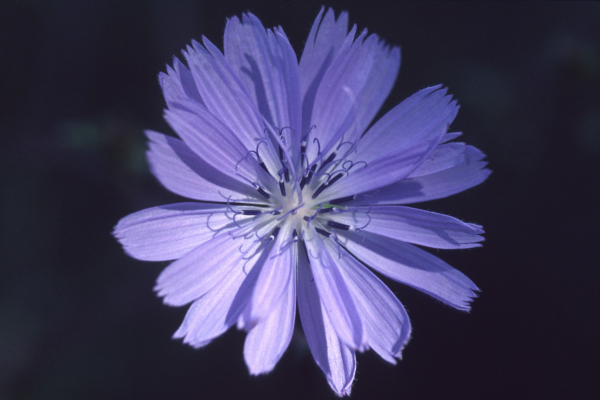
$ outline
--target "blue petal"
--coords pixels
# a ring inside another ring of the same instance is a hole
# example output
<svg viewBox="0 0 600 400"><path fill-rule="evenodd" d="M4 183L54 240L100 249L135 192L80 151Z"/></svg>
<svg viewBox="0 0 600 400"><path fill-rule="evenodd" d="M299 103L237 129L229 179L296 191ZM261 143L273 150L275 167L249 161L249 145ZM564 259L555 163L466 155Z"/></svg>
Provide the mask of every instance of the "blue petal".
<svg viewBox="0 0 600 400"><path fill-rule="evenodd" d="M355 353L351 348L340 341L322 302L319 291L316 286L306 254L303 248L299 252L298 279L298 307L303 329L314 360L324 373L332 389L340 396L349 395L356 370Z"/></svg>
<svg viewBox="0 0 600 400"><path fill-rule="evenodd" d="M286 144L295 158L293 162L297 168L300 164L300 141L302 134L300 81L298 69L298 64L295 53L282 30L266 31L259 20L253 15L249 13L243 16L243 24L236 16L227 21L224 39L224 49L225 57L238 76L246 91L265 120L272 126L280 131Z"/></svg>
<svg viewBox="0 0 600 400"><path fill-rule="evenodd" d="M223 205L195 203L179 203L177 204L165 205L139 211L121 219L115 228L114 234L129 255L140 260L151 261L162 261L178 259L202 244L212 239L217 230L232 224L230 219L225 216L227 208Z"/></svg>
<svg viewBox="0 0 600 400"><path fill-rule="evenodd" d="M264 199L257 193L256 189L245 183L224 174L198 156L182 141L173 137L150 131L146 131L146 135L150 141L147 156L152 172L162 185L172 192L182 196L202 201L225 202L229 199L232 202L255 203L263 203Z"/></svg>
<svg viewBox="0 0 600 400"><path fill-rule="evenodd" d="M192 73L179 59L174 58L173 64L173 68L167 66L167 74L163 73L159 73L159 82L163 91L166 103L170 106L172 103L180 101L182 99L188 99L205 106L196 86Z"/></svg>
<svg viewBox="0 0 600 400"><path fill-rule="evenodd" d="M478 185L487 179L491 172L486 166L488 162L480 161L484 156L480 151L467 145L466 159L461 163L453 167L433 174L420 176L416 178L408 178L365 194L371 204L408 204L438 199L450 196Z"/></svg>
<svg viewBox="0 0 600 400"><path fill-rule="evenodd" d="M447 130L449 125L456 115L458 108L450 96L446 96L446 91L434 87L423 90L412 96L390 111L371 128L358 143L356 154L349 155L349 160L355 162L357 166L333 188L319 197L320 202L380 188L405 178L417 168L433 150Z"/></svg>
<svg viewBox="0 0 600 400"><path fill-rule="evenodd" d="M306 133L310 127L310 123L307 117L312 114L312 109L317 90L324 75L346 39L348 34L348 12L342 12L336 20L332 9L328 9L323 17L324 9L322 7L312 26L308 37L300 60L299 67L302 101L303 108L302 113L304 117L303 133Z"/></svg>
<svg viewBox="0 0 600 400"><path fill-rule="evenodd" d="M403 206L374 206L372 207L353 207L350 212L328 214L331 220L356 228L360 228L365 232L369 232L406 242L439 249L453 249L479 247L484 238L479 235L485 232L472 224L468 224L450 216Z"/></svg>
<svg viewBox="0 0 600 400"><path fill-rule="evenodd" d="M379 235L368 233L362 235L356 232L340 232L340 236L349 239L343 244L351 253L368 266L393 279L417 289L455 308L466 311L470 310L470 303L476 295L475 291L479 290L469 278L440 259L412 245Z"/></svg>
<svg viewBox="0 0 600 400"><path fill-rule="evenodd" d="M376 37L372 36L366 39L366 32L364 32L355 39L356 27L353 27L341 48L324 75L318 87L311 109L303 108L305 122L304 127L309 131L306 153L309 161L313 162L319 154L319 149L323 157L343 138L350 141L356 140L360 135L356 121L361 104L358 99L367 82L375 61L372 50L377 41Z"/></svg>
<svg viewBox="0 0 600 400"><path fill-rule="evenodd" d="M186 55L187 61L192 73L199 92L206 105L206 109L230 131L235 133L239 140L247 150L255 150L259 142L264 141L267 145L261 155L269 171L276 173L279 168L277 154L271 144L271 139L265 131L265 127L262 118L236 74L228 64L220 51L207 39L203 37L203 45L192 41L193 48L188 47Z"/></svg>
<svg viewBox="0 0 600 400"><path fill-rule="evenodd" d="M359 103L358 108L358 114L356 118L357 130L361 135L371 123L373 119L387 98L395 83L400 69L400 47L391 47L375 35L372 35L362 46L366 46L369 40L372 40L371 45L370 55L374 60L374 64L367 79L367 82L357 99Z"/></svg>
<svg viewBox="0 0 600 400"><path fill-rule="evenodd" d="M244 269L246 262L243 258L244 254L238 249L244 244L242 239L233 239L227 232L204 243L189 253L170 264L159 276L155 288L159 296L164 296L164 303L174 306L181 306L191 302L203 296L217 285L234 270Z"/></svg>
<svg viewBox="0 0 600 400"><path fill-rule="evenodd" d="M251 374L256 375L270 372L279 360L287 348L291 340L294 330L294 325L296 310L296 268L294 267L285 286L285 290L284 294L266 319L258 322L255 326L251 328L246 338L244 346L244 358Z"/></svg>
<svg viewBox="0 0 600 400"><path fill-rule="evenodd" d="M293 227L291 221L287 220L280 229L278 234L269 250L265 249L264 251L268 251L268 256L261 266L254 266L261 269L252 294L250 305L249 314L250 323L253 324L256 320L263 319L270 315L280 302L282 297L288 290L288 284L295 268L295 264L296 256L295 251L295 246L290 245Z"/></svg>
<svg viewBox="0 0 600 400"><path fill-rule="evenodd" d="M337 264L330 252L321 239L311 227L305 231L305 240L312 274L322 302L328 316L340 340L352 348L361 351L365 349L365 344L364 328L355 304Z"/></svg>
<svg viewBox="0 0 600 400"><path fill-rule="evenodd" d="M219 336L229 329L236 321L246 302L239 300L245 294L240 292L240 287L247 278L247 271L240 267L233 269L211 290L191 305L182 324L174 334L173 338L183 338L185 343L197 348L207 345L211 340Z"/></svg>
<svg viewBox="0 0 600 400"><path fill-rule="evenodd" d="M438 145L412 173L407 178L413 178L425 175L429 175L435 173L454 167L464 162L467 156L467 146L463 143L448 143L446 144Z"/></svg>
<svg viewBox="0 0 600 400"><path fill-rule="evenodd" d="M371 272L345 250L338 261L341 266L341 270L351 291L365 325L368 345L384 359L389 362L395 364L395 358L401 358L401 352L410 337L411 327L407 313L402 305L388 287Z"/></svg>
<svg viewBox="0 0 600 400"><path fill-rule="evenodd" d="M171 108L165 112L165 119L184 141L187 146L206 162L222 173L239 182L248 184L257 181L271 191L276 189L276 181L260 167L257 161L240 140L240 135L231 131L226 125L207 110L198 104L190 101L182 101L181 108ZM262 146L266 149L270 146Z"/></svg>

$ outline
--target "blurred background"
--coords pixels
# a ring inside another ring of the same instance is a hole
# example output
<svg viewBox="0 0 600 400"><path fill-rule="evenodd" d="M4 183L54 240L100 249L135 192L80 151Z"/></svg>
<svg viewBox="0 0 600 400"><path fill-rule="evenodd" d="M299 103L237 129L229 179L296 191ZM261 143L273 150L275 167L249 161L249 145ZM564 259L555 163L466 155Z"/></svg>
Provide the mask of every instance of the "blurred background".
<svg viewBox="0 0 600 400"><path fill-rule="evenodd" d="M281 24L299 55L321 3L350 13L350 21L402 47L402 65L398 82L383 111L422 88L443 82L463 106L451 129L464 132L462 139L487 153L493 173L485 184L449 198L417 206L484 225L487 232L483 249L433 252L468 275L483 290L469 314L459 312L407 287L385 280L408 309L415 331L400 363L391 367L371 352L360 354L352 399L460 399L600 398L600 270L598 192L600 180L600 2L532 3L421 3L346 1L280 1L56 0L2 0L0 10L0 399L266 399L331 399L335 397L312 358L300 330L275 370L266 376L250 377L242 357L244 334L234 329L199 351L171 339L187 310L163 306L152 290L155 278L168 263L145 263L127 257L110 233L120 218L140 209L183 200L163 189L149 173L145 160L144 128L171 133L162 118L163 100L156 75L191 41L205 35L221 48L226 18L250 10L268 27Z"/></svg>

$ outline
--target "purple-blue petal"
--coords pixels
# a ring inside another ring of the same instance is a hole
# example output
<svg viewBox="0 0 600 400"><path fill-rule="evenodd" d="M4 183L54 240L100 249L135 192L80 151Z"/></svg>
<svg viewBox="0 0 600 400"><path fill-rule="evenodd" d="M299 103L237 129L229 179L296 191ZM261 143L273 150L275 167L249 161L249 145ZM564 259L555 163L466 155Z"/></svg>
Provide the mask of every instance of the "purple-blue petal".
<svg viewBox="0 0 600 400"><path fill-rule="evenodd" d="M340 236L345 238L344 246L361 261L377 271L397 281L419 290L455 308L466 311L470 310L470 303L476 296L477 287L469 278L440 259L410 244L382 236L370 233L361 234L357 232L341 232Z"/></svg>
<svg viewBox="0 0 600 400"><path fill-rule="evenodd" d="M342 12L336 20L333 9L328 9L326 13L322 7L312 26L303 51L299 64L299 68L302 102L302 112L305 117L302 129L304 134L310 127L307 116L312 114L314 100L321 81L323 77L348 35L348 16L347 12Z"/></svg>
<svg viewBox="0 0 600 400"><path fill-rule="evenodd" d="M352 208L350 212L328 214L330 219L339 223L360 229L365 232L373 233L406 242L439 249L453 249L479 247L484 238L480 235L484 233L482 229L472 224L465 223L455 218L445 215L404 206L363 206Z"/></svg>
<svg viewBox="0 0 600 400"><path fill-rule="evenodd" d="M173 67L167 66L167 73L159 73L159 80L167 106L182 99L188 99L196 102L204 106L205 105L197 89L192 73L176 56L173 61Z"/></svg>
<svg viewBox="0 0 600 400"><path fill-rule="evenodd" d="M174 334L173 338L183 338L183 342L197 348L205 346L213 339L219 336L233 326L242 310L245 303L239 300L240 287L247 277L246 272L241 268L233 268L214 288L192 303L186 315L182 324Z"/></svg>
<svg viewBox="0 0 600 400"><path fill-rule="evenodd" d="M165 119L184 141L186 145L208 164L229 177L241 183L252 184L256 182L272 190L276 184L275 180L260 167L257 161L241 141L238 134L233 132L219 119L199 104L188 101L182 101L182 107L165 110Z"/></svg>
<svg viewBox="0 0 600 400"><path fill-rule="evenodd" d="M242 259L244 255L238 248L243 245L243 239L234 239L227 233L223 233L197 247L192 251L172 263L159 275L155 288L159 296L163 296L166 304L174 306L181 306L189 303L203 296L217 285L235 269L243 269L246 260Z"/></svg>
<svg viewBox="0 0 600 400"><path fill-rule="evenodd" d="M230 131L234 133L246 150L255 150L259 141L265 141L268 145L263 147L261 157L270 171L278 171L277 154L271 144L271 139L265 131L265 127L262 118L232 67L228 64L223 55L208 39L203 38L203 44L192 41L192 47L188 47L185 55L196 85L209 113Z"/></svg>
<svg viewBox="0 0 600 400"><path fill-rule="evenodd" d="M306 339L314 359L325 375L329 384L338 396L349 395L356 370L356 364L355 353L351 348L340 341L329 317L321 300L321 294L317 288L306 254L303 248L299 251L298 279L297 284L299 313Z"/></svg>
<svg viewBox="0 0 600 400"><path fill-rule="evenodd" d="M113 233L128 254L136 259L148 261L162 261L178 259L212 238L216 233L208 228L211 220L215 230L224 228L232 222L224 214L227 210L225 206L213 204L191 203L177 203L179 204L164 205L139 211L122 218L116 226Z"/></svg>
<svg viewBox="0 0 600 400"><path fill-rule="evenodd" d="M307 238L305 242L309 257L309 261L313 277L322 303L339 339L353 349L361 351L365 349L365 340L364 327L357 309L346 283L339 269L336 259L332 256L331 251L316 233L307 233Z"/></svg>
<svg viewBox="0 0 600 400"><path fill-rule="evenodd" d="M244 358L251 374L256 375L270 372L279 360L287 348L291 340L294 330L294 325L296 313L296 268L292 268L288 281L280 283L286 288L284 294L268 316L251 328L246 337L244 347Z"/></svg>
<svg viewBox="0 0 600 400"><path fill-rule="evenodd" d="M252 13L243 15L243 22L236 17L231 18L226 25L224 40L224 52L226 60L238 76L246 91L265 121L280 132L295 159L294 164L299 167L299 154L301 131L301 104L300 81L296 55L282 29L266 30L259 21Z"/></svg>
<svg viewBox="0 0 600 400"><path fill-rule="evenodd" d="M336 185L319 197L321 202L381 188L405 178L417 168L435 148L456 115L458 108L450 96L446 96L446 91L434 87L420 91L393 109L371 127L360 140L355 154L351 154L348 159L355 163L356 167Z"/></svg>
<svg viewBox="0 0 600 400"><path fill-rule="evenodd" d="M413 178L425 175L428 175L448 169L460 164L466 160L467 154L467 146L463 143L445 143L447 144L438 145L423 161L407 178Z"/></svg>
<svg viewBox="0 0 600 400"><path fill-rule="evenodd" d="M147 156L151 171L164 187L176 194L196 200L218 202L226 202L228 198L231 202L262 203L262 198L257 198L258 194L255 189L245 182L240 181L222 173L213 166L202 159L182 141L176 138L151 131L146 131L146 135L150 141Z"/></svg>
<svg viewBox="0 0 600 400"><path fill-rule="evenodd" d="M409 204L438 199L453 195L478 185L486 180L492 171L486 168L487 162L479 161L484 157L482 152L467 145L466 159L461 163L451 168L435 173L414 178L408 178L379 189L364 194L371 204Z"/></svg>
<svg viewBox="0 0 600 400"><path fill-rule="evenodd" d="M348 253L344 251L338 261L341 266L341 270L350 289L365 326L368 345L384 359L389 362L395 364L395 358L401 358L401 352L410 337L411 327L408 316L403 306L387 286L370 271Z"/></svg>
<svg viewBox="0 0 600 400"><path fill-rule="evenodd" d="M253 322L257 320L266 318L276 308L282 297L288 290L288 285L296 267L295 262L296 257L295 246L291 246L289 240L292 235L293 228L291 223L287 222L281 227L277 236L272 242L271 248L262 250L268 254L263 264L254 268L260 268L260 272L252 294L248 318Z"/></svg>

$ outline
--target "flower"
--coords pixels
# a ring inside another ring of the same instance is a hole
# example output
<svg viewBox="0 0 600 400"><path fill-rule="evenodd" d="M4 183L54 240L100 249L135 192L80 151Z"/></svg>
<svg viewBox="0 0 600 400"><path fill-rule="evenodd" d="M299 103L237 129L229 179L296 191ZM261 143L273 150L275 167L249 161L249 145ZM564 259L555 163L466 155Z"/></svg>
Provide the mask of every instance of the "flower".
<svg viewBox="0 0 600 400"><path fill-rule="evenodd" d="M178 59L159 78L168 108L164 116L181 140L149 130L148 160L154 175L168 190L197 201L160 206L133 213L120 221L113 232L129 255L140 260L155 261L175 260L160 274L155 289L169 306L191 305L184 320L174 336L195 347L202 347L234 325L248 331L243 353L251 375L270 372L291 342L297 303L302 326L313 356L337 395L349 395L356 367L355 352L371 349L393 364L411 335L411 326L405 309L392 292L366 265L386 276L417 289L457 309L468 310L478 288L465 275L415 245L444 249L480 247L482 227L443 215L402 205L445 197L477 185L489 176L483 153L473 147L449 141L460 135L446 132L459 108L441 86L422 89L371 124L394 84L400 65L400 48L388 46L376 36L348 28L347 12L335 19L333 11L322 9L313 25L299 63L281 27L267 31L252 13L228 20L224 37L224 53L204 37L184 50L187 67Z"/></svg>

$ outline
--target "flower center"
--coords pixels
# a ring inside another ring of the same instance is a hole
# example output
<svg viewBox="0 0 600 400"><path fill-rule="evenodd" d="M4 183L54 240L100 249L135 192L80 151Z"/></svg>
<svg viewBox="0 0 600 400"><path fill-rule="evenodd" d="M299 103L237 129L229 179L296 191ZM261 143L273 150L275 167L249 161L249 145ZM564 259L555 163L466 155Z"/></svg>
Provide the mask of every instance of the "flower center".
<svg viewBox="0 0 600 400"><path fill-rule="evenodd" d="M285 224L292 223L284 231L292 233L289 240L296 241L303 239L305 229L312 229L317 233L327 238L331 238L337 242L337 231L360 230L370 222L369 211L364 211L364 207L348 207L343 204L359 197L355 195L324 201L323 192L327 193L327 199L331 199L334 185L338 186L353 169L368 166L363 162L353 162L347 158L355 148L355 143L345 142L340 138L338 146L329 146L322 151L318 138L313 140L317 150L312 162L307 154L307 133L300 143L300 166L294 163L291 150L286 145L281 129L278 134L273 135L275 149L278 154L277 167L266 165L263 158L268 154L267 144L263 141L237 165L247 162L256 164L252 169L257 174L253 177L240 175L255 187L257 191L265 201L262 209L245 209L240 211L237 206L230 208L234 216L234 222L239 225L235 217L241 215L248 216L242 220L251 224L257 232L258 242L270 241L277 237ZM352 218L340 218L340 213L352 213ZM342 223L348 221L353 224Z"/></svg>

